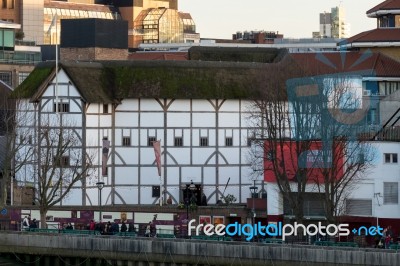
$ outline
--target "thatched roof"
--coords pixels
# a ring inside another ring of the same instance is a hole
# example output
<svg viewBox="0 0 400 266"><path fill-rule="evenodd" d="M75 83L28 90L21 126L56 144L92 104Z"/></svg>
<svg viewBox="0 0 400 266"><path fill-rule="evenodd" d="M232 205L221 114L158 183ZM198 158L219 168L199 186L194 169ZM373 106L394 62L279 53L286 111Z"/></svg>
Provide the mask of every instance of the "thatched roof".
<svg viewBox="0 0 400 266"><path fill-rule="evenodd" d="M352 73L357 70L369 70L363 75L391 76L400 77L400 63L382 55L376 54L365 55L356 52L346 53L346 60L342 63L343 57L341 53L325 53L287 54L283 55L278 52L271 63L236 62L194 61L144 61L136 60L132 61L60 62L59 67L65 71L86 102L101 103L108 103L119 102L125 98L159 98L182 99L253 99L266 98L280 100L286 100L286 82L292 78L306 77L338 73ZM55 75L55 62L46 62L38 65L22 84L13 91L13 97L28 98L32 101L37 101Z"/></svg>
<svg viewBox="0 0 400 266"><path fill-rule="evenodd" d="M85 101L106 103L117 102L125 98L151 98L202 99L212 98L229 99L255 99L260 97L260 85L265 79L272 78L279 69L283 69L284 59L280 62L268 64L256 63L188 61L113 61L87 62L60 62L59 67L63 69L77 88ZM38 100L49 82L54 76L55 62L40 63L23 83L13 92L14 97L30 98L33 102Z"/></svg>

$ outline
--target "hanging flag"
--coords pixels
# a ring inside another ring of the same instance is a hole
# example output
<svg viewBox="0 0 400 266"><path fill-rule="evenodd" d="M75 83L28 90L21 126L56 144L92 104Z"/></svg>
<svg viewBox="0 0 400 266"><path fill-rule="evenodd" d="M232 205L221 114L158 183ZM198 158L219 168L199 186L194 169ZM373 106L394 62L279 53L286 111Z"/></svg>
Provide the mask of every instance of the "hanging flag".
<svg viewBox="0 0 400 266"><path fill-rule="evenodd" d="M153 142L153 146L154 150L156 163L157 163L158 175L161 176L161 140L157 141L155 141Z"/></svg>
<svg viewBox="0 0 400 266"><path fill-rule="evenodd" d="M102 156L102 176L107 176L107 165L108 155L109 151L110 141L103 139Z"/></svg>
<svg viewBox="0 0 400 266"><path fill-rule="evenodd" d="M56 23L57 18L57 14L55 14L52 19L52 21L49 27L47 32L46 33L48 36L51 32L52 27L54 27Z"/></svg>

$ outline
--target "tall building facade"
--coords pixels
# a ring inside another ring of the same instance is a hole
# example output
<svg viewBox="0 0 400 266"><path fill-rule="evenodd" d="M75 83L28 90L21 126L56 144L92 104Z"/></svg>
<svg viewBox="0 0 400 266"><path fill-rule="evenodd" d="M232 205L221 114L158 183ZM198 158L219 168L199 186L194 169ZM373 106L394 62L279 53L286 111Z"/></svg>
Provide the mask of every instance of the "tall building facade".
<svg viewBox="0 0 400 266"><path fill-rule="evenodd" d="M313 35L314 38L345 38L349 37L350 33L350 26L345 20L345 11L343 7L339 6L331 8L331 12L320 13L320 19L319 32L314 32Z"/></svg>
<svg viewBox="0 0 400 266"><path fill-rule="evenodd" d="M178 4L177 0L149 0L137 1L129 0L119 1L97 0L74 0L62 1L40 0L19 0L11 1L7 0L2 2L0 13L0 19L21 24L22 30L25 34L25 39L35 41L37 45L46 44L55 44L60 42L61 19L93 18L110 19L114 20L119 19L128 21L128 44L130 48L136 48L140 42L150 42L154 43L165 42L193 42L199 40L199 36L195 31L195 25L189 14L178 12ZM164 29L169 29L166 33Z"/></svg>
<svg viewBox="0 0 400 266"><path fill-rule="evenodd" d="M367 50L375 52L379 52L394 58L400 61L400 52L399 48L400 44L400 1L387 0L370 9L366 13L369 18L373 18L377 20L377 28L362 32L349 38L345 42L339 43L341 49L366 51Z"/></svg>

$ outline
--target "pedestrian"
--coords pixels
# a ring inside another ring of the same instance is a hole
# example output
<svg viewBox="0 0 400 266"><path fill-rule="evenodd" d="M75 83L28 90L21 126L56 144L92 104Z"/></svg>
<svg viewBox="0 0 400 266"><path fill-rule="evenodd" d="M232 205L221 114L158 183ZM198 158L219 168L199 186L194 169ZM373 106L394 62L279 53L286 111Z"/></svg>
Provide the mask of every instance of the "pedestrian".
<svg viewBox="0 0 400 266"><path fill-rule="evenodd" d="M29 220L30 216L25 216L23 220L22 225L23 230L27 231L29 228L30 224Z"/></svg>
<svg viewBox="0 0 400 266"><path fill-rule="evenodd" d="M145 229L145 235L146 237L150 237L151 224L151 220L147 225Z"/></svg>
<svg viewBox="0 0 400 266"><path fill-rule="evenodd" d="M89 230L94 231L96 226L95 222L93 221L95 220L91 220L89 224Z"/></svg>
<svg viewBox="0 0 400 266"><path fill-rule="evenodd" d="M127 227L125 221L122 221L121 227L120 231L122 232L126 232L127 231Z"/></svg>
<svg viewBox="0 0 400 266"><path fill-rule="evenodd" d="M108 235L108 234L112 234L111 227L111 223L112 222L108 221L105 226L104 233Z"/></svg>
<svg viewBox="0 0 400 266"><path fill-rule="evenodd" d="M207 206L207 198L205 194L203 193L202 192L201 205L203 206Z"/></svg>
<svg viewBox="0 0 400 266"><path fill-rule="evenodd" d="M73 227L71 223L69 222L66 227L65 229L69 230L73 230Z"/></svg>
<svg viewBox="0 0 400 266"><path fill-rule="evenodd" d="M128 231L131 232L135 232L136 230L136 229L133 223L129 223Z"/></svg>
<svg viewBox="0 0 400 266"><path fill-rule="evenodd" d="M156 237L156 225L154 221L154 219L150 224L150 236L152 237Z"/></svg>
<svg viewBox="0 0 400 266"><path fill-rule="evenodd" d="M117 220L114 220L113 224L111 226L111 234L115 234L119 232L119 223L118 225Z"/></svg>
<svg viewBox="0 0 400 266"><path fill-rule="evenodd" d="M36 224L37 220L35 219L33 219L29 227L30 229L33 228L37 228L37 222Z"/></svg>
<svg viewBox="0 0 400 266"><path fill-rule="evenodd" d="M170 205L172 204L172 198L170 194L167 200L167 204Z"/></svg>

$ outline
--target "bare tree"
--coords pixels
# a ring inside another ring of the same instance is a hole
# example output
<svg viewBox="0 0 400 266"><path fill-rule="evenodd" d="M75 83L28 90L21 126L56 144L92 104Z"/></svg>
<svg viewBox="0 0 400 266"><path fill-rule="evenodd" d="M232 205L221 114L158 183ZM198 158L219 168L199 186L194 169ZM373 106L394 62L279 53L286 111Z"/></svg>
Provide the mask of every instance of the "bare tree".
<svg viewBox="0 0 400 266"><path fill-rule="evenodd" d="M319 177L313 180L324 203L326 217L328 222L333 223L338 223L337 218L344 213L346 206L346 200L364 175L368 172L376 155L370 144L363 137L363 133L368 132L368 126L365 119L370 107L370 99L367 97L362 98L362 91L361 84L356 84L360 77L345 76L337 74L321 80L321 93L314 100L316 104L322 112L319 124L320 137L323 143L322 152L316 160L323 163L323 167L314 167Z"/></svg>
<svg viewBox="0 0 400 266"><path fill-rule="evenodd" d="M32 146L28 144L32 141L32 133L28 128L33 121L33 115L26 107L24 102L14 98L9 97L9 93L2 91L1 96L1 120L2 122L0 131L2 150L2 173L0 199L0 206L8 204L9 193L9 189L11 192L14 188L12 180L13 180L15 175L25 164L31 160L33 153ZM19 134L15 131L18 126L19 128ZM20 110L18 113L18 118L16 117L17 113L16 110ZM14 199L10 199L11 204Z"/></svg>
<svg viewBox="0 0 400 266"><path fill-rule="evenodd" d="M25 165L27 170L25 172L29 173L29 177L20 174L18 181L23 184L31 183L35 187L34 202L39 208L41 224L41 228L46 228L46 214L51 207L62 202L68 195L75 186L80 187L84 185L86 178L93 171L92 164L93 156L88 155L83 141L78 129L68 117L69 116L60 113L56 115L42 115L34 128L36 132L33 158L30 163ZM26 179L30 178L29 181L21 179Z"/></svg>
<svg viewBox="0 0 400 266"><path fill-rule="evenodd" d="M329 222L334 222L343 209L343 202L359 179L367 170L373 158L373 153L366 143L358 137L368 107L357 95L357 91L361 88L354 88L354 79L347 76L332 76L326 77L321 77L293 79L287 79L284 86L276 86L272 89L265 85L263 97L253 102L248 120L252 130L253 144L259 148L252 148L250 156L252 162L259 162L253 168L261 172L276 184L279 191L298 222L303 222L305 197L312 192L312 196L323 203L324 214Z"/></svg>

